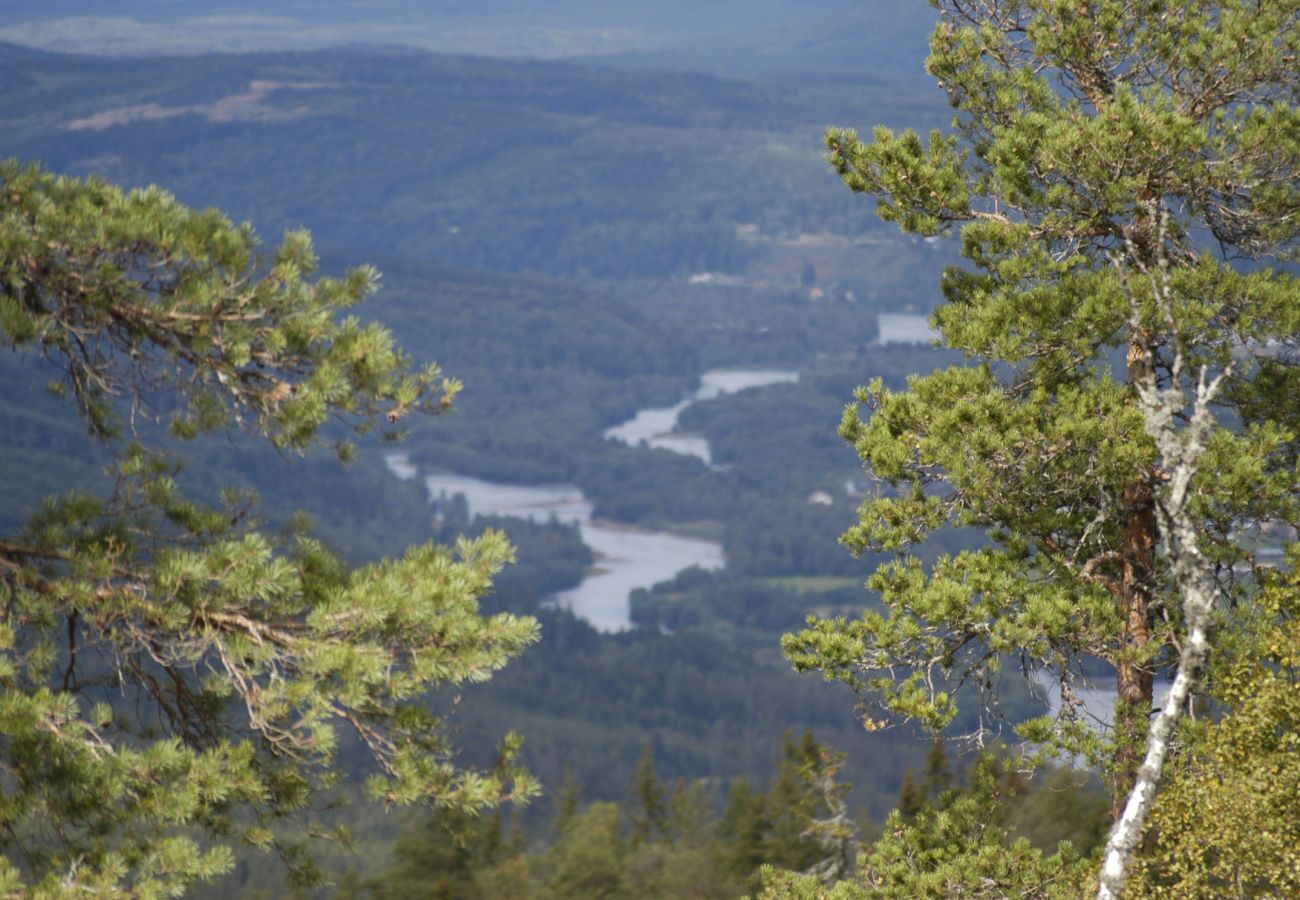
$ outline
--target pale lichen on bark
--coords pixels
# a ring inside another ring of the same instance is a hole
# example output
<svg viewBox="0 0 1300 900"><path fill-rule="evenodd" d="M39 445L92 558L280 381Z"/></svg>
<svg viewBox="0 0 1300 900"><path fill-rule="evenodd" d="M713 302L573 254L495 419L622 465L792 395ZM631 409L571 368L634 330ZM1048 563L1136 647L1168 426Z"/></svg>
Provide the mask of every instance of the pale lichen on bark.
<svg viewBox="0 0 1300 900"><path fill-rule="evenodd" d="M1212 375L1208 363L1200 364L1194 383L1186 376L1187 354L1176 320L1168 258L1164 242L1169 215L1151 203L1151 213L1157 225L1153 263L1145 261L1129 235L1124 257L1114 259L1130 304L1130 327L1135 334L1151 334L1144 320L1137 288L1131 282L1128 266L1145 280L1154 303L1161 335L1170 352L1168 384L1161 388L1155 366L1146 367L1132 378L1146 431L1155 443L1167 485L1157 498L1161 548L1173 573L1174 587L1181 595L1187 635L1181 643L1175 680L1148 732L1146 752L1123 811L1110 832L1103 859L1098 898L1116 900L1121 894L1132 854L1140 842L1175 730L1208 662L1210 653L1209 630L1218 592L1211 565L1199 548L1196 525L1189 507L1190 490L1208 440L1217 423L1211 407L1232 370L1231 363Z"/></svg>

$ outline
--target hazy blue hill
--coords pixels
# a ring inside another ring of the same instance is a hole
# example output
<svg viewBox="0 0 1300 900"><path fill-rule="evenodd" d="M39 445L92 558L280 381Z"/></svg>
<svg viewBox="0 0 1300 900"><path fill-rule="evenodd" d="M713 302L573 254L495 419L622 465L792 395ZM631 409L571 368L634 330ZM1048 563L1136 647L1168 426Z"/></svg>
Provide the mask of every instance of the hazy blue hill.
<svg viewBox="0 0 1300 900"><path fill-rule="evenodd" d="M844 192L821 158L820 132L830 122L943 118L933 93L904 94L879 88L860 91L846 85L749 83L691 74L618 71L585 66L407 53L349 51L113 61L73 57L40 57L0 47L0 74L11 88L0 95L0 154L40 159L53 170L97 173L125 185L161 183L194 205L215 205L273 235L286 227L309 225L321 246L345 248L351 258L402 256L473 268L613 278L679 276L701 271L737 272L769 253L771 239L808 232L858 235L875 226L872 216Z"/></svg>
<svg viewBox="0 0 1300 900"><path fill-rule="evenodd" d="M7 41L0 41L0 59L3 63L6 79L20 76L22 71L13 64L23 64L40 61L45 62L60 58L66 58L68 55L33 48Z"/></svg>
<svg viewBox="0 0 1300 900"><path fill-rule="evenodd" d="M221 50L312 49L345 43L404 44L428 49L523 58L589 58L612 62L740 74L838 71L901 83L924 78L917 63L924 55L934 12L920 0L808 0L798 4L782 0L585 0L479 0L475 2L413 2L409 0L279 0L275 2L244 0L119 0L110 7L91 0L48 0L40 4L0 9L0 37L49 48L121 55L153 55Z"/></svg>

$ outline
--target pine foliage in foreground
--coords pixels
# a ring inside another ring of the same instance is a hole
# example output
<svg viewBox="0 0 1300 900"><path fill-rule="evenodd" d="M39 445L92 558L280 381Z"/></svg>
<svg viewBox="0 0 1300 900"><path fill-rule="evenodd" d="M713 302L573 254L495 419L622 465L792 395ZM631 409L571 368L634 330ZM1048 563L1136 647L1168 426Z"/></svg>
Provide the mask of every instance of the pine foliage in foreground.
<svg viewBox="0 0 1300 900"><path fill-rule="evenodd" d="M111 490L103 496L73 492L49 499L20 532L0 538L0 827L0 892L54 896L122 890L140 896L173 896L231 869L233 846L243 843L279 853L299 881L313 878L311 856L280 826L295 818L294 834L311 833L311 817L339 779L342 748L364 749L370 796L387 804L425 803L465 811L530 797L536 786L513 762L519 739L507 736L498 767L481 771L460 767L428 699L429 689L485 679L536 638L535 621L506 614L484 618L476 601L513 552L501 534L411 549L404 557L350 570L301 529L277 536L259 530L247 497L228 492L216 508L186 498L176 485L177 462L157 449L164 423L173 441L216 430L245 432L289 454L345 433L382 429L392 438L407 417L444 410L460 386L432 366L414 367L384 328L337 315L375 291L378 275L368 267L312 281L316 260L307 234L295 231L267 258L248 225L234 226L216 211L193 212L156 187L127 193L101 181L60 178L15 162L0 163L0 328L11 347L38 360L94 439L112 450ZM346 458L351 444L337 439L333 446Z"/></svg>
<svg viewBox="0 0 1300 900"><path fill-rule="evenodd" d="M1300 240L1300 4L1293 0L1084 0L934 0L940 14L927 66L956 110L951 133L876 130L868 141L845 129L828 132L829 160L851 190L874 195L880 215L914 236L959 235L965 265L947 269L933 324L969 364L910 379L905 391L874 383L857 391L840 428L882 488L842 540L855 551L894 554L870 579L886 608L857 618L818 618L784 644L795 665L848 683L863 695L868 727L909 719L940 730L958 715L959 687L977 687L983 724L974 739L1002 727L996 696L1008 664L1049 683L1061 697L1060 714L1005 723L1046 752L1081 754L1108 773L1115 825L1101 871L1099 897L1120 897L1167 761L1178 745L1180 718L1196 697L1215 696L1211 658L1256 650L1229 635L1249 619L1262 589L1260 548L1293 538L1300 518L1296 455L1300 434L1300 290L1291 268ZM1116 669L1115 727L1103 735L1088 727L1074 689L1094 658ZM970 529L983 545L924 564L915 549L944 528ZM1155 716L1153 684L1162 675L1173 683Z"/></svg>

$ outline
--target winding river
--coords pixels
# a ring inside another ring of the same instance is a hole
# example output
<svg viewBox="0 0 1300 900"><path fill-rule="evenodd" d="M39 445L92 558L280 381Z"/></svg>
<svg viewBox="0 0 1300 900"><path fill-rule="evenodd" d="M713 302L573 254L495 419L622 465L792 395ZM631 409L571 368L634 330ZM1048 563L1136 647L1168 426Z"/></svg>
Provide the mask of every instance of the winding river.
<svg viewBox="0 0 1300 900"><path fill-rule="evenodd" d="M606 430L604 437L632 446L645 442L648 446L694 456L711 465L712 461L707 440L700 436L678 433L676 429L681 412L693 403L750 388L798 381L798 372L783 370L711 370L701 375L701 386L689 396L673 406L640 410L632 419Z"/></svg>
<svg viewBox="0 0 1300 900"><path fill-rule="evenodd" d="M423 479L430 499L463 493L472 514L510 516L540 521L556 520L578 526L582 539L596 556L596 566L577 587L553 595L553 602L567 607L601 631L618 631L630 627L629 593L636 588L647 588L693 565L706 569L722 569L726 563L721 543L632 528L592 519L592 506L576 485L522 485L493 482L452 473L426 474ZM703 374L700 389L674 406L640 411L633 419L605 431L605 437L637 446L640 442L711 461L707 441L700 437L674 434L679 414L692 403L749 388L797 380L797 373L778 370L713 370ZM419 474L404 453L385 456L390 471L407 480Z"/></svg>

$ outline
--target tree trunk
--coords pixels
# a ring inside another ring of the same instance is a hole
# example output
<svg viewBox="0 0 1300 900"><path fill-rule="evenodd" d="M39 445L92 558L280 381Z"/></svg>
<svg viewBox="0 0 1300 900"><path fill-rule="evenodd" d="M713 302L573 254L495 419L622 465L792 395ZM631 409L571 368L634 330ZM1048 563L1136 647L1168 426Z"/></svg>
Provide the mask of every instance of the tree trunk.
<svg viewBox="0 0 1300 900"><path fill-rule="evenodd" d="M1198 523L1189 509L1189 496L1202 453L1217 423L1211 408L1223 384L1232 375L1233 363L1214 376L1204 364L1189 386L1184 380L1185 349L1177 325L1167 256L1160 256L1157 273L1139 263L1138 270L1152 278L1157 309L1169 325L1173 355L1168 386L1163 389L1152 368L1130 349L1129 377L1137 393L1145 430L1154 442L1168 479L1158 507L1163 551L1169 561L1175 590L1181 597L1187 633L1180 646L1178 668L1168 696L1149 727L1144 754L1119 817L1115 819L1104 852L1097 900L1117 900L1121 897L1132 857L1141 841L1172 738L1208 662L1210 653L1209 631L1219 592L1213 564L1199 549ZM1141 334L1142 319L1139 299L1125 284L1131 310L1130 322L1134 335ZM1162 246L1168 216L1162 212L1160 222Z"/></svg>
<svg viewBox="0 0 1300 900"><path fill-rule="evenodd" d="M1125 492L1125 524L1120 597L1122 626L1117 662L1117 693L1115 723L1117 744L1112 775L1110 816L1112 822L1120 818L1142 760L1153 700L1153 674L1146 657L1149 633L1157 527L1153 488L1148 481L1133 483Z"/></svg>
<svg viewBox="0 0 1300 900"><path fill-rule="evenodd" d="M1115 723L1116 749L1112 774L1110 818L1113 823L1120 818L1142 761L1154 698L1152 671L1146 659L1154 578L1155 553L1158 531L1154 490L1150 474L1126 487L1123 497L1125 519L1119 600L1121 629L1116 665L1117 673ZM1127 364L1129 383L1136 385L1149 370L1151 358L1141 333L1135 330L1128 347Z"/></svg>

